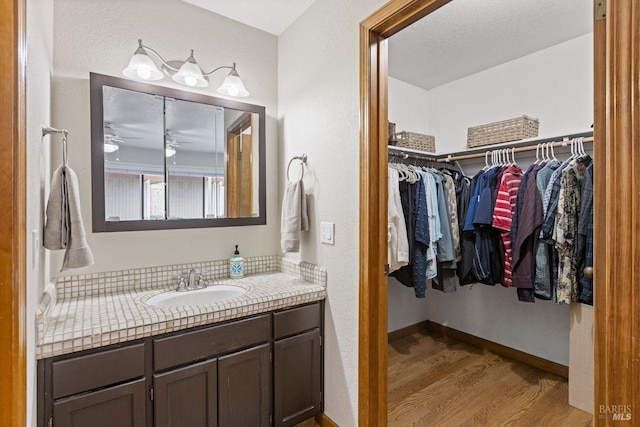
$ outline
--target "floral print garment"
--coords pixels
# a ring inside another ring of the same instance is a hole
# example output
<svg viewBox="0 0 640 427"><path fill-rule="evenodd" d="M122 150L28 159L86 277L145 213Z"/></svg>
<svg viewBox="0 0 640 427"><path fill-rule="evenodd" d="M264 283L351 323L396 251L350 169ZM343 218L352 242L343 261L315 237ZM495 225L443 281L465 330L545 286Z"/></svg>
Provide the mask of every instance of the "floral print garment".
<svg viewBox="0 0 640 427"><path fill-rule="evenodd" d="M578 267L577 239L582 183L587 167L591 162L591 157L587 156L578 159L567 167L562 173L561 184L554 234L555 245L558 251L559 258L558 283L556 292L557 302L566 304L578 301L578 277L577 273Z"/></svg>

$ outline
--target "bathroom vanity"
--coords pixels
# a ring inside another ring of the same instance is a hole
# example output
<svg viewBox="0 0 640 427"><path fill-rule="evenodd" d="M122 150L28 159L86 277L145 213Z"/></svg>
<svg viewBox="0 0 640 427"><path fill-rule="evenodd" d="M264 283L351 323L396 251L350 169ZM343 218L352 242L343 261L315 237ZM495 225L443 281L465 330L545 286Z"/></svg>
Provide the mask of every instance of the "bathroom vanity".
<svg viewBox="0 0 640 427"><path fill-rule="evenodd" d="M64 291L57 293L55 307L50 308L48 323L42 328L44 336L40 348L41 359L38 364L38 396L39 426L231 426L292 426L323 411L323 319L325 288L300 278L316 276L325 281L324 271L302 266L297 278L294 265L281 260L274 262L287 272L262 272L241 280L219 279L219 283L230 283L247 288L246 294L215 304L156 308L146 303L150 298L168 289L135 289L107 292L64 299ZM85 315L82 308L101 306L111 303L114 293L120 302L127 301L130 312L148 310L145 314L134 313L133 324L122 325L109 314ZM122 341L104 346L100 340L91 341L88 334L107 324L121 329L119 333L108 332L109 340ZM56 338L57 322L74 322L73 332L58 334L63 345L48 343ZM149 336L130 340L124 331L138 331ZM74 344L97 347L77 352Z"/></svg>

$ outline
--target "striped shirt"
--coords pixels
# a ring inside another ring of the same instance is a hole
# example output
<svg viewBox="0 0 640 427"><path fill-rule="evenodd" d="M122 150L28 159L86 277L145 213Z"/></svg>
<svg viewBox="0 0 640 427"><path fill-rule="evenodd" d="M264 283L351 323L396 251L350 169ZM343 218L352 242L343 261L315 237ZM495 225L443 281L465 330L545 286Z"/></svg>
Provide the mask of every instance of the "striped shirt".
<svg viewBox="0 0 640 427"><path fill-rule="evenodd" d="M500 231L500 235L504 246L504 273L503 284L508 287L513 286L512 281L512 245L510 232L512 227L512 222L516 207L518 191L523 176L521 168L510 166L504 172L501 179L494 209L492 226Z"/></svg>

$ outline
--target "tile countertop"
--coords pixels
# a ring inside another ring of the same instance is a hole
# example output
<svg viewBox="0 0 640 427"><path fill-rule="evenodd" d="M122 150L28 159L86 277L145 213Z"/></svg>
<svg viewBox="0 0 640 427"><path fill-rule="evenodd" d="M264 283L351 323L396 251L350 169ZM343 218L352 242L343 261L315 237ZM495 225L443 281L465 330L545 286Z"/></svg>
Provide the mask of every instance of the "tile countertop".
<svg viewBox="0 0 640 427"><path fill-rule="evenodd" d="M48 287L38 310L37 322L38 340L36 358L40 359L142 338L188 328L225 321L324 299L326 295L326 271L322 268L306 263L297 264L278 257L247 258L252 274L240 279L224 278L224 261L153 268L154 269L126 270L119 275L115 272L73 277L72 285L66 276ZM206 282L212 286L221 284L238 286L248 290L242 295L216 303L190 306L157 307L146 304L147 299L162 292L175 291L176 285L171 278L165 283L172 272L189 270L189 268L204 267ZM153 273L155 286L145 282L145 273ZM108 277L117 277L117 280L107 281ZM251 262L260 262L252 267Z"/></svg>

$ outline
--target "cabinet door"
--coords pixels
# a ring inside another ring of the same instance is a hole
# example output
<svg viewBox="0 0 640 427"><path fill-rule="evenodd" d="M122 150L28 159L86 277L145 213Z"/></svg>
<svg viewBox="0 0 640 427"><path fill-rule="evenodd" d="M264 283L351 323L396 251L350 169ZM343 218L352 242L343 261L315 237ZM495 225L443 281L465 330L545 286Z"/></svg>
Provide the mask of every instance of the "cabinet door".
<svg viewBox="0 0 640 427"><path fill-rule="evenodd" d="M160 374L154 374L154 412L155 418L154 427L217 427L217 379L217 369L216 360L210 360Z"/></svg>
<svg viewBox="0 0 640 427"><path fill-rule="evenodd" d="M218 387L219 398L218 405L220 427L253 427L270 425L270 402L271 388L270 379L271 373L269 344L259 346L219 358L218 372L219 376Z"/></svg>
<svg viewBox="0 0 640 427"><path fill-rule="evenodd" d="M314 330L282 340L276 341L274 345L275 421L275 426L291 426L314 415L320 411L322 386L321 381L321 358L320 329Z"/></svg>
<svg viewBox="0 0 640 427"><path fill-rule="evenodd" d="M144 378L139 380L97 391L54 401L53 406L53 423L56 427L79 426L104 427L146 427L146 390Z"/></svg>

